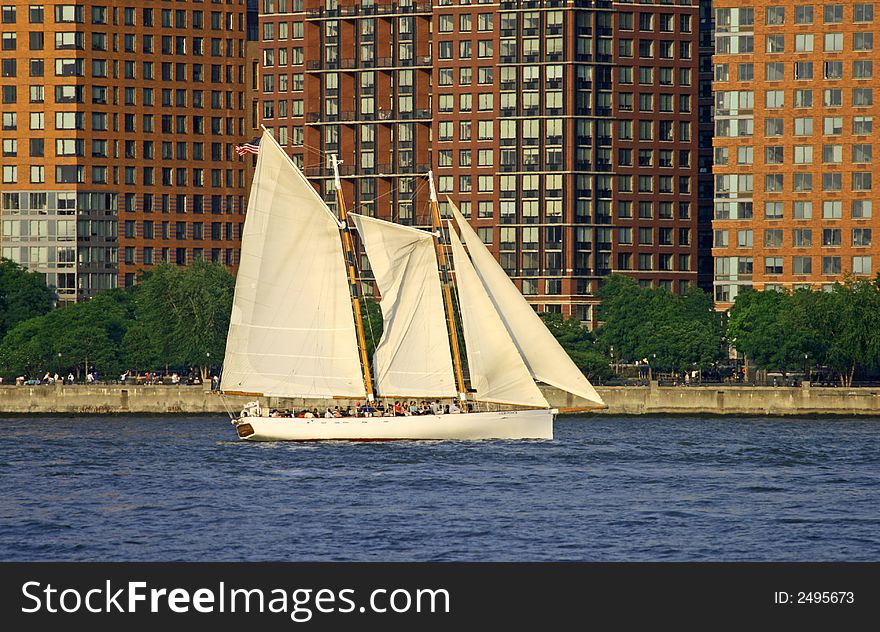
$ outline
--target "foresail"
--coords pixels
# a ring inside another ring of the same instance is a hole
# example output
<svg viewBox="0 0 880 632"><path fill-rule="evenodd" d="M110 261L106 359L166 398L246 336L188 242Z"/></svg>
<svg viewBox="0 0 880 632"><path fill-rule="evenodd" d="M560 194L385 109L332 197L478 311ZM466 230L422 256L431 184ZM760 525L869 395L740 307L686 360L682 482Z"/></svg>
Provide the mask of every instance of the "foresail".
<svg viewBox="0 0 880 632"><path fill-rule="evenodd" d="M242 236L241 261L237 276L221 384L222 390L292 397L366 396L338 224L333 214L269 132L263 133Z"/></svg>
<svg viewBox="0 0 880 632"><path fill-rule="evenodd" d="M374 354L374 372L378 392L380 396L453 397L456 391L437 262L432 235L416 229L352 213L351 217L361 237L381 294L381 307L383 318L383 334Z"/></svg>
<svg viewBox="0 0 880 632"><path fill-rule="evenodd" d="M451 242L471 384L478 400L543 408L550 407L535 383L479 279L457 235L450 228L449 233Z"/></svg>
<svg viewBox="0 0 880 632"><path fill-rule="evenodd" d="M594 388L543 323L475 232L450 200L450 205L477 273L487 294L490 298L534 379L557 387L600 406L604 406L604 402Z"/></svg>

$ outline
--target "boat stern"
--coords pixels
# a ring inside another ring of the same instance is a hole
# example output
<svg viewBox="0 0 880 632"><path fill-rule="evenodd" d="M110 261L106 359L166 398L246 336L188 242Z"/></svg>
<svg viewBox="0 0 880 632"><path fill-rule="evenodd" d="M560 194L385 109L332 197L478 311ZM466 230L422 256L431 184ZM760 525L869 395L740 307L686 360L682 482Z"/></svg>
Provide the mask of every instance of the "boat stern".
<svg viewBox="0 0 880 632"><path fill-rule="evenodd" d="M252 425L249 423L240 420L236 422L236 431L238 435L241 439L246 439L256 433Z"/></svg>

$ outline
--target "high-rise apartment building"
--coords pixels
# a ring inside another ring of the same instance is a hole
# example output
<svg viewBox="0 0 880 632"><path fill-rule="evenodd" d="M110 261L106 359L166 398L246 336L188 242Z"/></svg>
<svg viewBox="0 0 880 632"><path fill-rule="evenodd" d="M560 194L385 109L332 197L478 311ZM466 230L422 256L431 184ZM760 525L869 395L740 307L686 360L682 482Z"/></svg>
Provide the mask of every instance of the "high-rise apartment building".
<svg viewBox="0 0 880 632"><path fill-rule="evenodd" d="M261 74L257 102L262 123L285 145L332 206L335 202L327 156L334 153L342 160L343 191L350 209L402 223L429 225L425 173L433 169L441 199L448 195L462 210L523 292L540 310L557 311L593 322L594 295L602 278L618 270L648 285L678 292L697 283L699 192L711 191L711 88L707 79L699 93L701 73L711 69L709 40L699 34L712 24L695 0L642 3L581 0L440 0L433 3L339 0L260 0Z"/></svg>
<svg viewBox="0 0 880 632"><path fill-rule="evenodd" d="M715 0L715 123L714 154L715 191L714 218L715 298L721 308L731 303L741 288L771 289L827 286L845 275L875 275L880 259L871 235L877 222L873 215L874 175L879 172L873 158L874 90L878 85L873 68L880 42L875 43L877 24L873 3L857 1L815 3L758 1L747 3Z"/></svg>
<svg viewBox="0 0 880 632"><path fill-rule="evenodd" d="M245 207L245 164L232 149L245 139L246 12L244 0L144 0L119 3L93 0L74 2L0 0L0 103L2 150L0 157L0 213L2 217L2 255L42 273L63 302L86 298L101 290L134 283L137 273L163 261L184 265L201 258L236 267Z"/></svg>

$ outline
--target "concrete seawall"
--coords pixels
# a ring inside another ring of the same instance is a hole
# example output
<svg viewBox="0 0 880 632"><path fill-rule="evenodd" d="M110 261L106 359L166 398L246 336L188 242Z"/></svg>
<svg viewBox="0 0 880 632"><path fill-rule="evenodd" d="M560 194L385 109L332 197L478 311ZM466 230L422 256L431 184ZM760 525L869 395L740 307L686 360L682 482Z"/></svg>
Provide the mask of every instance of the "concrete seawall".
<svg viewBox="0 0 880 632"><path fill-rule="evenodd" d="M719 386L659 387L655 385L640 387L598 387L598 391L609 407L598 414L652 415L658 414L779 415L880 415L880 389L869 388L761 387L729 387ZM0 386L0 414L129 413L206 413L225 414L226 406L237 412L250 398L237 396L224 398L199 386L128 386L118 385L96 386L73 385L69 386ZM320 410L337 405L349 404L349 400L282 400L271 398L264 405L293 408L316 407ZM552 387L543 387L544 393L550 403L562 409L579 407L582 403L572 396Z"/></svg>

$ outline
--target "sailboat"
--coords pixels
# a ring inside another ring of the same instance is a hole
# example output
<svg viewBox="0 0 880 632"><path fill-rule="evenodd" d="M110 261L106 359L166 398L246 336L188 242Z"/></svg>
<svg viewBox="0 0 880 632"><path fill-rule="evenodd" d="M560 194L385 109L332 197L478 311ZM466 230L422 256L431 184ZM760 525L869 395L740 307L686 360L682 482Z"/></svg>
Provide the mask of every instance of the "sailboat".
<svg viewBox="0 0 880 632"><path fill-rule="evenodd" d="M452 217L443 223L431 178L433 232L346 212L334 156L339 215L332 211L269 132L264 131L250 195L220 388L222 394L253 398L233 420L239 437L248 441L553 439L554 410L535 381L548 383L585 400L583 409L604 408L603 402L451 201ZM349 219L360 236L378 286L384 326L370 368L360 310L360 296ZM364 412L350 416L273 417L262 403L272 397L313 403L321 411L340 408ZM377 401L434 402L420 414L375 417ZM454 268L463 342L459 340L450 262ZM467 362L467 381L460 354L463 345Z"/></svg>

